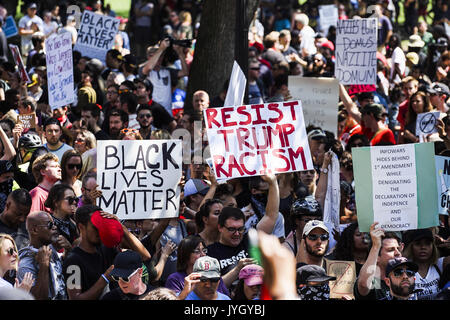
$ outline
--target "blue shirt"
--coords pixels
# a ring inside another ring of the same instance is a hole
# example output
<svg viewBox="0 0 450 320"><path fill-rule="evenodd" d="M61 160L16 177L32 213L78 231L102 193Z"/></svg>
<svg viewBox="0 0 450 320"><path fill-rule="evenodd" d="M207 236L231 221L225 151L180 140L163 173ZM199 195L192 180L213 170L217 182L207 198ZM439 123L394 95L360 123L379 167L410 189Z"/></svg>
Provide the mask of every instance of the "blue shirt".
<svg viewBox="0 0 450 320"><path fill-rule="evenodd" d="M196 295L194 291L192 291L186 296L185 300L202 300L201 298ZM232 300L228 296L219 292L217 292L217 296L218 295L216 300Z"/></svg>

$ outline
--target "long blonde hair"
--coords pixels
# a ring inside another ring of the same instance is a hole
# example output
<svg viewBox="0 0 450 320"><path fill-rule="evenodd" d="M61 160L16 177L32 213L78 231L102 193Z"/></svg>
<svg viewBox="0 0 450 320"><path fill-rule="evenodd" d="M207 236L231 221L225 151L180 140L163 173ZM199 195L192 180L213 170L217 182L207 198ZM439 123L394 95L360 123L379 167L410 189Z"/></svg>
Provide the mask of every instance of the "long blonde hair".
<svg viewBox="0 0 450 320"><path fill-rule="evenodd" d="M4 233L0 233L0 255L4 254L3 253L4 246L5 240L6 239L11 241L14 247L15 252L19 253L15 242L13 238L9 235ZM15 262L14 270L17 271L18 269L18 259L16 259L16 264Z"/></svg>

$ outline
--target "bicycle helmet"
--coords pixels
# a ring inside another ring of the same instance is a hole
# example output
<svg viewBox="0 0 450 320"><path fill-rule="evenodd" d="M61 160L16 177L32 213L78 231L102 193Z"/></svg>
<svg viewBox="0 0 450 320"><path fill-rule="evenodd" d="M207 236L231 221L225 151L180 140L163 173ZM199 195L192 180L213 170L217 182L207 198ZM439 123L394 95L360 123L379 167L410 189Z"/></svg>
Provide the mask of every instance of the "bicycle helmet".
<svg viewBox="0 0 450 320"><path fill-rule="evenodd" d="M295 217L298 216L302 215L315 216L321 217L322 215L322 210L319 203L318 202L313 196L306 196L305 198L299 199L295 201L294 202L291 207L291 216Z"/></svg>
<svg viewBox="0 0 450 320"><path fill-rule="evenodd" d="M42 146L42 142L39 136L35 134L27 133L25 134L19 138L19 148L29 149L38 147Z"/></svg>

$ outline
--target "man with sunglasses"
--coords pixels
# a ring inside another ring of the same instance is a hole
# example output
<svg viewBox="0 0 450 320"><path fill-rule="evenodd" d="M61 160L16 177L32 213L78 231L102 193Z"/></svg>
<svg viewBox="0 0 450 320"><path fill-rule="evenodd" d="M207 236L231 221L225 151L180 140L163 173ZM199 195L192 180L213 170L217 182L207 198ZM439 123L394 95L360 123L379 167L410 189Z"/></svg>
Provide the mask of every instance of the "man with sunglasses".
<svg viewBox="0 0 450 320"><path fill-rule="evenodd" d="M305 224L303 231L302 239L297 255L297 267L304 265L316 265L320 267L326 268L326 264L324 258L324 256L327 252L329 245L329 231L323 221L317 220L312 220Z"/></svg>
<svg viewBox="0 0 450 320"><path fill-rule="evenodd" d="M19 264L17 277L21 282L27 272L31 272L35 280L30 292L34 296L36 300L67 300L66 286L63 275L62 262L57 252L53 246L58 241L58 233L52 217L48 212L38 211L29 214L26 220L26 226L30 239L30 245L24 248L19 251Z"/></svg>
<svg viewBox="0 0 450 320"><path fill-rule="evenodd" d="M137 110L137 120L140 126L139 131L143 139L150 139L152 128L151 128L153 120L152 112L150 106L146 104L144 104L139 106Z"/></svg>
<svg viewBox="0 0 450 320"><path fill-rule="evenodd" d="M385 277L384 281L389 288L389 296L387 296L387 300L417 300L417 295L415 292L415 275L419 268L417 264L411 261L404 257L400 257L389 260L386 269Z"/></svg>
<svg viewBox="0 0 450 320"><path fill-rule="evenodd" d="M194 284L193 289L186 297L185 300L231 300L228 296L222 293L217 291L219 284L221 275L220 271L221 269L218 260L209 256L204 256L197 259L194 264L192 274L194 278L190 281Z"/></svg>

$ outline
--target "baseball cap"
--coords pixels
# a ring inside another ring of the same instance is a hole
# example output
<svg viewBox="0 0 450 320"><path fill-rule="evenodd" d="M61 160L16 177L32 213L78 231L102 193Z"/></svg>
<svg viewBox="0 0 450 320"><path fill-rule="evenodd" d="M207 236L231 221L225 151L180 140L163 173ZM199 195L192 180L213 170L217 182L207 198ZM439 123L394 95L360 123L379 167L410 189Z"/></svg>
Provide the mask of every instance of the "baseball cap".
<svg viewBox="0 0 450 320"><path fill-rule="evenodd" d="M239 279L243 279L246 285L249 286L259 285L263 284L263 275L264 271L262 267L258 265L254 264L250 264L241 269L239 273Z"/></svg>
<svg viewBox="0 0 450 320"><path fill-rule="evenodd" d="M32 9L37 9L37 4L35 3L30 3L27 8L29 9L34 8Z"/></svg>
<svg viewBox="0 0 450 320"><path fill-rule="evenodd" d="M201 277L210 278L217 278L221 277L219 261L216 259L212 257L208 256L204 256L199 258L195 261L193 268L193 272L200 273Z"/></svg>
<svg viewBox="0 0 450 320"><path fill-rule="evenodd" d="M428 86L427 92L431 94L437 94L441 95L444 94L448 96L450 95L450 92L448 86L443 83L439 82L433 82L429 88Z"/></svg>
<svg viewBox="0 0 450 320"><path fill-rule="evenodd" d="M99 211L95 211L91 216L91 221L94 226L98 229L99 235L102 242L106 247L112 248L117 246L121 242L123 235L123 228L120 222L114 219L106 218L102 217Z"/></svg>
<svg viewBox="0 0 450 320"><path fill-rule="evenodd" d="M297 275L296 280L297 286L302 284L304 285L309 283L307 282L313 282L311 281L318 282L331 281L336 280L336 277L328 276L325 271L325 269L319 266L315 265L303 265L297 269Z"/></svg>
<svg viewBox="0 0 450 320"><path fill-rule="evenodd" d="M195 194L199 193L203 195L206 195L210 187L209 186L204 180L200 179L189 179L186 183L184 189L184 196L186 197Z"/></svg>
<svg viewBox="0 0 450 320"><path fill-rule="evenodd" d="M123 252L118 253L115 258L113 263L114 267L110 274L112 277L123 278L128 278L133 272L142 267L142 259L140 255L136 252L131 250L128 250Z"/></svg>
<svg viewBox="0 0 450 320"><path fill-rule="evenodd" d="M124 56L123 57L123 58L126 64L134 68L138 67L137 66L137 61L136 57L132 54L128 54Z"/></svg>
<svg viewBox="0 0 450 320"><path fill-rule="evenodd" d="M311 231L317 228L319 228L329 233L329 231L323 221L317 220L310 220L305 226L303 230L303 236L307 236Z"/></svg>
<svg viewBox="0 0 450 320"><path fill-rule="evenodd" d="M404 235L405 241L405 247L409 245L410 243L423 239L429 239L430 241L434 241L433 232L429 229L418 229L414 230L410 230L406 231Z"/></svg>
<svg viewBox="0 0 450 320"><path fill-rule="evenodd" d="M308 133L308 138L315 139L321 139L326 138L326 134L320 129L314 129Z"/></svg>
<svg viewBox="0 0 450 320"><path fill-rule="evenodd" d="M395 258L388 261L388 263L386 267L385 276L388 277L388 276L392 271L398 267L403 265L407 265L409 269L417 273L418 269L418 268L417 264L410 260L405 257L398 257L400 258Z"/></svg>
<svg viewBox="0 0 450 320"><path fill-rule="evenodd" d="M436 42L436 46L446 47L448 44L448 42L446 38L445 37L441 37L439 38L438 38Z"/></svg>

